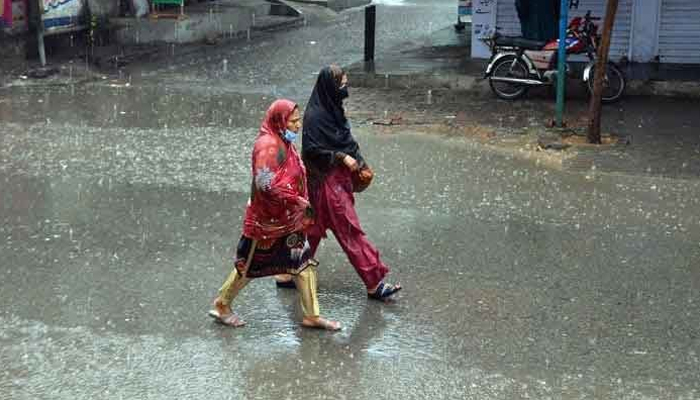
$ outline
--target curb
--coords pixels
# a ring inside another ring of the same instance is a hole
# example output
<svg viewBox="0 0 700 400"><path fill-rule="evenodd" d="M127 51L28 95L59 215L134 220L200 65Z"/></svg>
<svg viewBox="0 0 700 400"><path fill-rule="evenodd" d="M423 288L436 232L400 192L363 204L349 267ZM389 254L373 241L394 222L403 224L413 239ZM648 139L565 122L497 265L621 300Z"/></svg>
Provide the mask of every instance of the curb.
<svg viewBox="0 0 700 400"><path fill-rule="evenodd" d="M368 72L361 67L351 66L347 70L353 79L353 85L369 88L388 89L445 89L473 91L477 93L484 93L489 91L488 82L480 76L471 75L435 73L426 72L416 73L384 73ZM634 80L629 82L624 96L658 96L700 99L700 82L676 81L650 81Z"/></svg>
<svg viewBox="0 0 700 400"><path fill-rule="evenodd" d="M349 68L348 73L352 77L353 85L371 88L398 89L441 89L474 90L479 91L485 82L479 77L464 75L451 75L422 73L420 74L395 74L391 73L383 74L373 74L359 73L355 70Z"/></svg>
<svg viewBox="0 0 700 400"><path fill-rule="evenodd" d="M373 1L370 0L292 0L296 2L326 7L332 10L336 11L340 11L344 10L363 6L368 5Z"/></svg>
<svg viewBox="0 0 700 400"><path fill-rule="evenodd" d="M270 25L255 26L251 27L251 31L256 32L268 32L288 28L299 26L303 25L304 20L304 16L299 16L279 23L269 24Z"/></svg>
<svg viewBox="0 0 700 400"><path fill-rule="evenodd" d="M326 0L291 0L298 3L309 4L328 7L328 1Z"/></svg>
<svg viewBox="0 0 700 400"><path fill-rule="evenodd" d="M301 11L292 5L288 4L288 2L283 0L270 0L270 15L284 16L299 17L303 17Z"/></svg>
<svg viewBox="0 0 700 400"><path fill-rule="evenodd" d="M663 96L670 97L693 98L700 99L700 82L678 81L646 81L637 80L629 82L629 83L626 95L639 96Z"/></svg>

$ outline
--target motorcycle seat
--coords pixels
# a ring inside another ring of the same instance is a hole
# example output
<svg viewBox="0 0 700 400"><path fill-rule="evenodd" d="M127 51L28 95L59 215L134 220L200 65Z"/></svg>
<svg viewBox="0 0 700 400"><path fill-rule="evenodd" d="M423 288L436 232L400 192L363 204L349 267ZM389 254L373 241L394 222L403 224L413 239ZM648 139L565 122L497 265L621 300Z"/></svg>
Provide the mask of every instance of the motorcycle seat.
<svg viewBox="0 0 700 400"><path fill-rule="evenodd" d="M497 36L494 42L496 46L512 47L516 47L521 48L527 50L540 50L546 46L546 42L527 39L523 37Z"/></svg>

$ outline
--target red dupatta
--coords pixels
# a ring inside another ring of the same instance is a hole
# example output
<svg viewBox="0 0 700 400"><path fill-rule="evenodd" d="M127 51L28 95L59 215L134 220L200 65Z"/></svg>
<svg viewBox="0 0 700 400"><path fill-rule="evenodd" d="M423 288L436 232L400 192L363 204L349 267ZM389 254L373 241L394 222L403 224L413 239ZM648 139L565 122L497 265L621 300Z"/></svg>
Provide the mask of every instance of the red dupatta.
<svg viewBox="0 0 700 400"><path fill-rule="evenodd" d="M309 205L305 169L298 153L294 145L281 138L292 113L297 105L289 100L276 100L268 109L254 145L252 157L252 173L253 177L250 202L246 210L243 231L243 235L255 240L276 239L304 229L304 213Z"/></svg>

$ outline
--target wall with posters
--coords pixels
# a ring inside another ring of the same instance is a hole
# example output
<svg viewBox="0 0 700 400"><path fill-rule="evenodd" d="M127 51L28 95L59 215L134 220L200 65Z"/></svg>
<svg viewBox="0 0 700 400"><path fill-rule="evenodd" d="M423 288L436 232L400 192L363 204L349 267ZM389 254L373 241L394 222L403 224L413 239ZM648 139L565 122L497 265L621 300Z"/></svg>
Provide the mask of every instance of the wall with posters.
<svg viewBox="0 0 700 400"><path fill-rule="evenodd" d="M27 4L26 0L0 0L0 21L0 28L6 33L13 35L21 34L28 30L27 8Z"/></svg>
<svg viewBox="0 0 700 400"><path fill-rule="evenodd" d="M458 0L458 16L471 16L472 14L472 0Z"/></svg>
<svg viewBox="0 0 700 400"><path fill-rule="evenodd" d="M0 0L0 27L4 28L12 25L12 0Z"/></svg>
<svg viewBox="0 0 700 400"><path fill-rule="evenodd" d="M489 47L480 39L485 36L490 35L496 27L496 17L497 5L496 0L473 0L472 5L472 58L488 58L492 55Z"/></svg>

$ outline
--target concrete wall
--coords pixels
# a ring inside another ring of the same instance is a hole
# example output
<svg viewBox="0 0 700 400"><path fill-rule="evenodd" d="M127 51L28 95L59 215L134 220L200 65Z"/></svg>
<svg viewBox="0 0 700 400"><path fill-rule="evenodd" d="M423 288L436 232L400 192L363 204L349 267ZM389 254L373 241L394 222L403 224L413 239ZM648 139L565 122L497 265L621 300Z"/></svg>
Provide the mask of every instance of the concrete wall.
<svg viewBox="0 0 700 400"><path fill-rule="evenodd" d="M3 32L0 32L0 42L2 45L2 54L0 57L0 76L13 71L24 66L26 62L26 51L27 45L25 35L9 35Z"/></svg>
<svg viewBox="0 0 700 400"><path fill-rule="evenodd" d="M117 43L128 44L138 44L163 42L168 43L189 43L204 40L212 36L229 34L232 26L235 34L246 30L252 27L252 9L242 8L236 8L234 12L230 12L210 14L206 13L189 14L183 20L171 19L152 19L148 18L138 19L133 18L113 19L112 23L119 28L115 32Z"/></svg>
<svg viewBox="0 0 700 400"><path fill-rule="evenodd" d="M314 4L318 5L325 6L335 11L340 11L345 9L367 5L371 3L371 0L295 0L299 2Z"/></svg>
<svg viewBox="0 0 700 400"><path fill-rule="evenodd" d="M299 17L299 12L283 3L272 4L263 0L247 0L245 1L225 1L198 3L185 7L185 15L182 19L170 18L112 18L111 23L117 43L125 44L166 43L192 43L216 37L241 36L256 27L256 21L264 26L265 17L269 15L279 15L291 17Z"/></svg>
<svg viewBox="0 0 700 400"><path fill-rule="evenodd" d="M339 11L345 9L362 6L370 4L372 0L327 0L327 6L335 11Z"/></svg>
<svg viewBox="0 0 700 400"><path fill-rule="evenodd" d="M92 15L102 19L116 17L119 15L119 1L129 2L132 0L87 0L88 7Z"/></svg>

